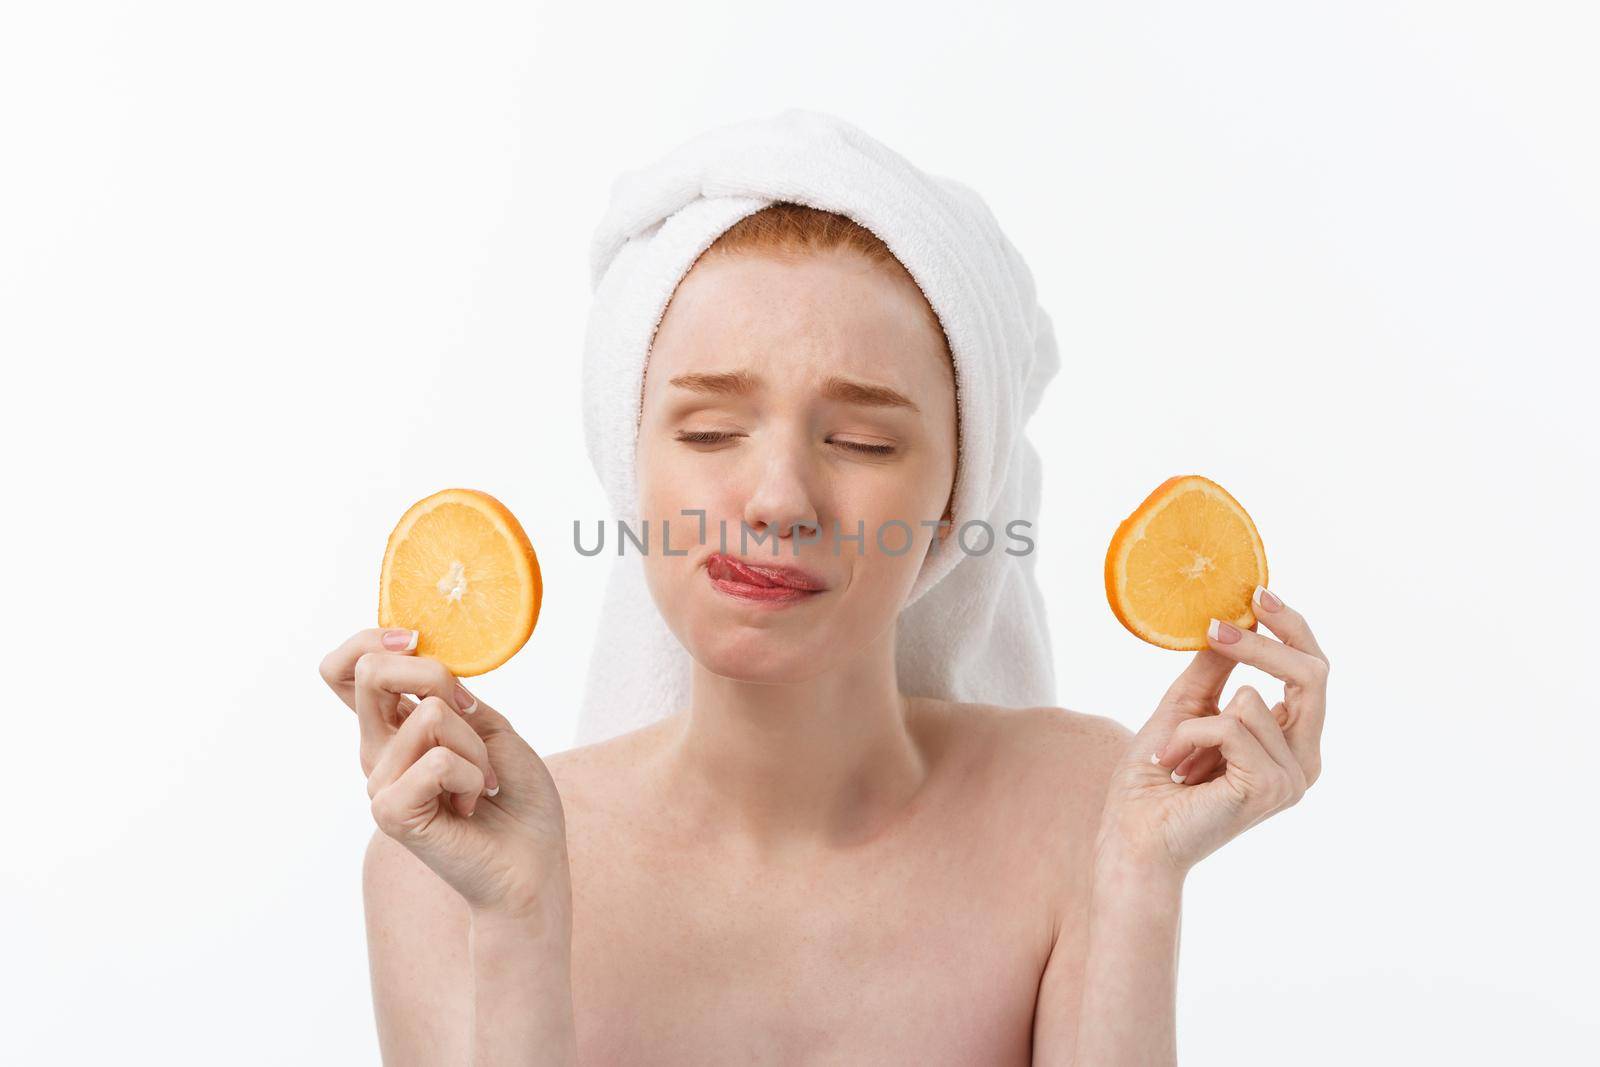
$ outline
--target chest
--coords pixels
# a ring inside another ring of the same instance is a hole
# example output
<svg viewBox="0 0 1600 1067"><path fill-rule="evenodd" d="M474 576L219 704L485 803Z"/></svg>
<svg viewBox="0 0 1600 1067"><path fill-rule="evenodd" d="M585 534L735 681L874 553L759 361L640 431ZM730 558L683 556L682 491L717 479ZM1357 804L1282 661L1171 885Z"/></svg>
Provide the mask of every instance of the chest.
<svg viewBox="0 0 1600 1067"><path fill-rule="evenodd" d="M956 838L789 862L750 863L709 855L655 855L646 847L610 851L604 858L574 856L573 988L582 1063L809 1064L913 1062L931 1065L1028 1063L1035 995L1050 947L1051 919L1044 894L999 843Z"/></svg>

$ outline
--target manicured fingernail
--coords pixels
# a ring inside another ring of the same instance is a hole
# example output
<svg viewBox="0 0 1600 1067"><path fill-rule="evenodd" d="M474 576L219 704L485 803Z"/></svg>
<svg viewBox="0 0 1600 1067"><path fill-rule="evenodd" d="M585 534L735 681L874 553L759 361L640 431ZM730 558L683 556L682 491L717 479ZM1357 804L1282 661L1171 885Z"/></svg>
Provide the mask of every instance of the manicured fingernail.
<svg viewBox="0 0 1600 1067"><path fill-rule="evenodd" d="M495 787L486 791L486 796L493 797L497 795L499 791L499 788L497 784Z"/></svg>
<svg viewBox="0 0 1600 1067"><path fill-rule="evenodd" d="M1281 600L1264 587L1258 585L1255 590L1254 600L1258 607L1270 612L1275 612L1281 609L1283 605Z"/></svg>
<svg viewBox="0 0 1600 1067"><path fill-rule="evenodd" d="M1151 753L1150 762L1155 765L1160 765L1160 752Z"/></svg>
<svg viewBox="0 0 1600 1067"><path fill-rule="evenodd" d="M487 795L492 796L498 792L498 784L497 777L491 765L487 771L485 783L487 787Z"/></svg>
<svg viewBox="0 0 1600 1067"><path fill-rule="evenodd" d="M454 700L459 711L463 714L471 714L476 710L478 701L459 684L454 691Z"/></svg>
<svg viewBox="0 0 1600 1067"><path fill-rule="evenodd" d="M1218 643L1233 643L1239 640L1240 631L1235 627L1218 619L1212 618L1208 632L1211 639Z"/></svg>
<svg viewBox="0 0 1600 1067"><path fill-rule="evenodd" d="M1171 775L1171 780L1177 784L1184 784L1186 776L1181 775L1174 771Z"/></svg>
<svg viewBox="0 0 1600 1067"><path fill-rule="evenodd" d="M395 651L415 651L419 635L418 631L406 629L387 629L382 636L382 644L387 649Z"/></svg>

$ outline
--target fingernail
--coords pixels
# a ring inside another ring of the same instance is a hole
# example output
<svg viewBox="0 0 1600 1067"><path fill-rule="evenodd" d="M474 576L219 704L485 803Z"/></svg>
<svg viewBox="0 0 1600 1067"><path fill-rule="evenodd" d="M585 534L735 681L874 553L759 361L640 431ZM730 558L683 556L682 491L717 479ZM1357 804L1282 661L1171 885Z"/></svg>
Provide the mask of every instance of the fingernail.
<svg viewBox="0 0 1600 1067"><path fill-rule="evenodd" d="M477 699L458 684L454 693L454 700L459 711L463 714L471 714L477 709Z"/></svg>
<svg viewBox="0 0 1600 1067"><path fill-rule="evenodd" d="M1155 765L1160 765L1160 752L1151 753L1150 762Z"/></svg>
<svg viewBox="0 0 1600 1067"><path fill-rule="evenodd" d="M499 788L497 784L495 787L486 791L486 796L493 797L497 795L499 791Z"/></svg>
<svg viewBox="0 0 1600 1067"><path fill-rule="evenodd" d="M1208 632L1211 639L1218 643L1233 643L1239 640L1240 632L1236 627L1217 619L1212 618Z"/></svg>
<svg viewBox="0 0 1600 1067"><path fill-rule="evenodd" d="M498 792L498 785L497 776L490 765L486 777L487 795L492 796Z"/></svg>
<svg viewBox="0 0 1600 1067"><path fill-rule="evenodd" d="M1264 610L1271 612L1275 612L1281 609L1283 605L1281 601L1263 586L1258 585L1255 590L1254 599L1255 603Z"/></svg>
<svg viewBox="0 0 1600 1067"><path fill-rule="evenodd" d="M1186 776L1181 775L1174 771L1171 775L1171 779L1174 783L1182 785L1185 782Z"/></svg>
<svg viewBox="0 0 1600 1067"><path fill-rule="evenodd" d="M382 644L387 649L395 651L415 651L419 635L418 631L406 629L387 629L382 636Z"/></svg>

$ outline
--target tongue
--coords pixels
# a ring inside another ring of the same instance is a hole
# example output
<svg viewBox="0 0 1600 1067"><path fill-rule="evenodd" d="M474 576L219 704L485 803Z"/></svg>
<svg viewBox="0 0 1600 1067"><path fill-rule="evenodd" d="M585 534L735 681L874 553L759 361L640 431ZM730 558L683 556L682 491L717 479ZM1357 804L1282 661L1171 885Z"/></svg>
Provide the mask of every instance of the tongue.
<svg viewBox="0 0 1600 1067"><path fill-rule="evenodd" d="M728 560L728 565L738 580L753 585L766 588L775 587L777 584L736 561Z"/></svg>

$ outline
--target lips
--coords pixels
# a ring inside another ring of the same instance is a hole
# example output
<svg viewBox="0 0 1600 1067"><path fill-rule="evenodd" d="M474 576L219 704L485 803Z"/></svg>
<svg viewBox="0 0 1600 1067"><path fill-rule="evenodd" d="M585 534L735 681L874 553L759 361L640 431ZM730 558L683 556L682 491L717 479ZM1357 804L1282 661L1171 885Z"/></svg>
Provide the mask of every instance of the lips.
<svg viewBox="0 0 1600 1067"><path fill-rule="evenodd" d="M817 576L798 568L753 565L721 553L716 553L708 558L707 571L712 579L739 583L759 588L782 589L810 592L826 589L827 585Z"/></svg>

